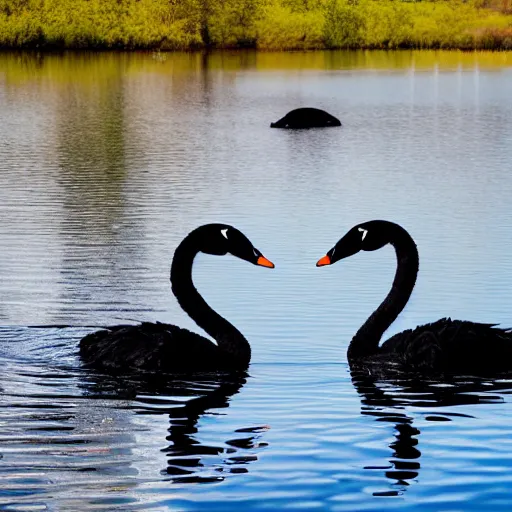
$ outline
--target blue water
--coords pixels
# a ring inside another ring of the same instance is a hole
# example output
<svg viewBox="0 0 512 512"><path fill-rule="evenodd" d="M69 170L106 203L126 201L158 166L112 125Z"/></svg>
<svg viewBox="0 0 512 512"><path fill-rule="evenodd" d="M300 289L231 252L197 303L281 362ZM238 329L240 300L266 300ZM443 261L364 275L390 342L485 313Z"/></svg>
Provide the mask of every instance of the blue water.
<svg viewBox="0 0 512 512"><path fill-rule="evenodd" d="M379 217L402 224L416 240L420 253L420 272L413 297L386 335L444 316L512 325L511 197L512 127L512 68L509 54L399 53L319 53L310 54L219 53L205 59L196 54L0 55L0 469L0 509L5 510L415 510L430 511L511 510L512 379L459 376L442 381L351 374L345 357L349 339L387 293L395 271L392 249L357 255L332 267L317 269L314 263L354 224ZM152 384L131 376L111 377L84 369L77 354L77 341L95 325L146 320L166 321L199 331L173 299L167 277L173 251L186 234L201 223L221 221L238 226L276 266L272 272L230 257L198 256L194 270L195 285L211 305L235 324L250 340L253 356L247 376L214 376ZM343 128L294 132L269 129L269 124L293 108L306 105L324 108L342 120Z"/></svg>

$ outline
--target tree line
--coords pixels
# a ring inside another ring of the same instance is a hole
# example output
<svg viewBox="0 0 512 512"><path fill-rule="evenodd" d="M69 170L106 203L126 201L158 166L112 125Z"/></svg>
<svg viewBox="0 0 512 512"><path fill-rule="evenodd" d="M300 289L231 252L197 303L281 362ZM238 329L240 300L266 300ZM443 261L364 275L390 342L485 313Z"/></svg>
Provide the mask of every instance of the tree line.
<svg viewBox="0 0 512 512"><path fill-rule="evenodd" d="M380 49L411 48L512 49L512 9L509 0L449 0L427 1L401 0L0 0L0 48L76 49L138 49L187 50L203 48L254 48L265 50L357 48Z"/></svg>

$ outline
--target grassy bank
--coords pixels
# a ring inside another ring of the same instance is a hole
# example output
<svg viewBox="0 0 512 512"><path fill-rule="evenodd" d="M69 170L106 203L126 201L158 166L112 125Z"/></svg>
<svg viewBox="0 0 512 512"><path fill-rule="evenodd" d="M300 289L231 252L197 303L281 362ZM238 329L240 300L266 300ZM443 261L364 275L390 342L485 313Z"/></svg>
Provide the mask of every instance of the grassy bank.
<svg viewBox="0 0 512 512"><path fill-rule="evenodd" d="M253 47L264 50L343 48L415 48L512 49L512 0L472 0L412 1L390 0L0 0L0 48L40 48L143 49L180 50L200 48L207 46L219 48L240 47Z"/></svg>

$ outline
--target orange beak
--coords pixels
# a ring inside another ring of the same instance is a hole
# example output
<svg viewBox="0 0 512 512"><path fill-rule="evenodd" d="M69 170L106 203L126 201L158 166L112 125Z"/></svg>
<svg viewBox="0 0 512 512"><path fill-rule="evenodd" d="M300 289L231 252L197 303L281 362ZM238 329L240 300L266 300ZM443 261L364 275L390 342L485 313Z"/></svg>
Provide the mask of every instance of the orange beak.
<svg viewBox="0 0 512 512"><path fill-rule="evenodd" d="M331 263L330 257L327 255L326 255L320 259L316 264L317 267L328 265L332 264Z"/></svg>
<svg viewBox="0 0 512 512"><path fill-rule="evenodd" d="M257 265L266 267L270 268L274 268L275 266L272 262L263 256L260 256L257 261Z"/></svg>

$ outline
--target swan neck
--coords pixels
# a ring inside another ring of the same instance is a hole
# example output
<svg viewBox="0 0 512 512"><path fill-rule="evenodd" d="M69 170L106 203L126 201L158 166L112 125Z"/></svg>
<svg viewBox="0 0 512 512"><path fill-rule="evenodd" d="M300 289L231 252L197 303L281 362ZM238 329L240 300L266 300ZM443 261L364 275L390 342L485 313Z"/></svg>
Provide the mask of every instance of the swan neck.
<svg viewBox="0 0 512 512"><path fill-rule="evenodd" d="M200 240L195 238L193 231L181 243L175 251L170 274L171 287L174 294L183 310L205 331L216 341L219 348L225 353L226 357L233 360L241 367L246 367L250 360L251 354L250 345L244 336L228 321L210 307L196 289L192 279L192 269L194 258L200 250Z"/></svg>
<svg viewBox="0 0 512 512"><path fill-rule="evenodd" d="M396 319L407 303L414 288L419 268L419 257L415 242L405 230L397 225L393 225L393 235L390 242L396 251L397 267L391 290L380 305L361 327L351 341L348 351L348 358L351 359L371 356L379 351L379 343L383 334Z"/></svg>

